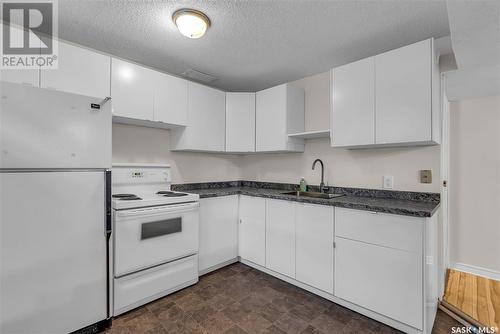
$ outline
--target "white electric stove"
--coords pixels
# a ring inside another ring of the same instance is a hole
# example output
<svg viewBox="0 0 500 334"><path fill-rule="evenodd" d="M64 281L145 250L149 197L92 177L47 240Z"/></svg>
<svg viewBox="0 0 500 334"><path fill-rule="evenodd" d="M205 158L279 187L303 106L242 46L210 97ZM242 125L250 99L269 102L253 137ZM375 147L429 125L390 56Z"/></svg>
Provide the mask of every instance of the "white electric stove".
<svg viewBox="0 0 500 334"><path fill-rule="evenodd" d="M113 165L112 174L114 264L114 312L115 316L198 282L199 214L199 195L171 191L171 174L169 165L127 164Z"/></svg>

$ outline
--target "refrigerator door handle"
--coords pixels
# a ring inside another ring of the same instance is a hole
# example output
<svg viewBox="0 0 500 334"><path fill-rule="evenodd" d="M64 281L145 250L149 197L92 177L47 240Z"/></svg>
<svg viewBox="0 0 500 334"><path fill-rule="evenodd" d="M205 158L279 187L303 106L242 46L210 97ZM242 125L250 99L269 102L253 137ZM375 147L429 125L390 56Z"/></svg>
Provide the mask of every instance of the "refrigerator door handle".
<svg viewBox="0 0 500 334"><path fill-rule="evenodd" d="M106 170L105 175L105 185L106 217L106 224L105 228L106 234L107 234L111 233L112 229L112 221L111 194L111 170Z"/></svg>
<svg viewBox="0 0 500 334"><path fill-rule="evenodd" d="M111 170L105 170L105 200L106 214L105 225L106 247L106 276L107 280L106 291L106 297L107 319L111 319L111 281L110 254L112 226L112 215L111 200L112 196L111 183Z"/></svg>

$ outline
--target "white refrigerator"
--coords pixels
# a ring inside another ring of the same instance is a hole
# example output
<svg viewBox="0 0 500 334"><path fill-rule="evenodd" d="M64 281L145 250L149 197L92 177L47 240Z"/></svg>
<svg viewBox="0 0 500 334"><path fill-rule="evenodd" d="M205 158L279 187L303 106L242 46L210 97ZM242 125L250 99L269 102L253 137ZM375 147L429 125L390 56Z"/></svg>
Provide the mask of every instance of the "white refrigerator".
<svg viewBox="0 0 500 334"><path fill-rule="evenodd" d="M92 331L106 325L110 317L109 298L110 286L108 256L108 245L111 229L110 184L111 150L111 102L102 104L102 99L9 83L1 82L0 137L0 333L68 333L83 329Z"/></svg>

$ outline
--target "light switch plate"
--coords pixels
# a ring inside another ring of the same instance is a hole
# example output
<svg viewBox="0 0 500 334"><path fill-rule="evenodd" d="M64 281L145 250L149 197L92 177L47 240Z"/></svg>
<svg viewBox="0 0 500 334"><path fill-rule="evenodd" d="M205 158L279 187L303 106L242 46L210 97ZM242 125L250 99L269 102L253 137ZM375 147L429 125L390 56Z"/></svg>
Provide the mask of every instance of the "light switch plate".
<svg viewBox="0 0 500 334"><path fill-rule="evenodd" d="M430 170L420 170L420 182L423 183L432 183L432 171Z"/></svg>
<svg viewBox="0 0 500 334"><path fill-rule="evenodd" d="M394 176L392 176L384 175L383 180L383 188L386 189L393 189L394 187Z"/></svg>

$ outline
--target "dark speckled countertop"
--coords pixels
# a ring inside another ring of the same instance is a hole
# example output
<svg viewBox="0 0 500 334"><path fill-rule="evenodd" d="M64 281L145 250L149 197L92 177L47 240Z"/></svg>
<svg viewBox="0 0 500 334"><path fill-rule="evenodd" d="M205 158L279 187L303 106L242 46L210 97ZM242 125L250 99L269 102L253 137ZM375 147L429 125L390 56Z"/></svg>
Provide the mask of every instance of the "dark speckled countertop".
<svg viewBox="0 0 500 334"><path fill-rule="evenodd" d="M353 188L345 188L333 187L329 188L329 192L346 194L345 196L328 199L303 197L299 197L292 195L284 195L283 192L297 190L298 185L242 181L232 181L230 182L221 182L171 185L173 190L182 191L199 194L201 198L206 198L235 195L239 194L251 196L284 200L315 204L326 205L362 210L410 216L419 217L431 217L437 210L439 206L439 194L429 193L408 192ZM317 187L311 186L310 190L316 190Z"/></svg>

